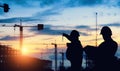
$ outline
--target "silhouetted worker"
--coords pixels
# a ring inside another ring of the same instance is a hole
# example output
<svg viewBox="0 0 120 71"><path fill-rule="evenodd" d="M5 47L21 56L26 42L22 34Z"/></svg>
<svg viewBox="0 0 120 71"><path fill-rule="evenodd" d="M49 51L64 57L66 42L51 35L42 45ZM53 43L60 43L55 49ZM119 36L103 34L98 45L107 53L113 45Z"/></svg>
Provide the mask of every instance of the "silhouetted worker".
<svg viewBox="0 0 120 71"><path fill-rule="evenodd" d="M102 36L104 40L105 41L101 43L98 47L97 55L96 62L98 66L99 71L114 71L113 68L114 63L115 59L115 54L117 50L118 46L118 44L111 38L112 34L112 32L110 28L106 26L105 26L101 29L101 33L100 33Z"/></svg>
<svg viewBox="0 0 120 71"><path fill-rule="evenodd" d="M83 49L81 43L79 40L79 32L75 30L72 30L71 34L70 35L63 33L63 37L64 35L70 42L71 40L71 43L67 43L67 47L66 56L69 61L70 61L71 65L71 69L69 70L74 71L81 71L82 65Z"/></svg>
<svg viewBox="0 0 120 71"><path fill-rule="evenodd" d="M99 48L91 49L89 45L86 49L87 52L85 53L88 53L89 56L89 53L89 52L93 54L90 54L92 56L92 55L95 57L91 57L94 59L92 60L95 60L95 70L93 71L117 71L113 69L115 69L115 65L114 67L115 63L114 65L116 59L115 54L117 50L118 46L116 42L111 38L112 34L112 32L110 28L106 26L105 26L101 29L101 33L100 33L102 36L104 40L98 47ZM90 50L89 49L93 51L95 51L95 53L93 52L88 51Z"/></svg>

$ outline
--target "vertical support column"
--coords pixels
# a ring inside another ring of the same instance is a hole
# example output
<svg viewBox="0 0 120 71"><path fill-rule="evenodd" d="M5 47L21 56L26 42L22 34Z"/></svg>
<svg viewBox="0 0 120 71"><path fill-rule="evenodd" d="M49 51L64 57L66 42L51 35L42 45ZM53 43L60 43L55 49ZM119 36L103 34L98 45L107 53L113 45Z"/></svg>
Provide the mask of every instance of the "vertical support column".
<svg viewBox="0 0 120 71"><path fill-rule="evenodd" d="M62 65L64 68L64 52L60 53L62 54Z"/></svg>
<svg viewBox="0 0 120 71"><path fill-rule="evenodd" d="M55 45L55 71L57 71L57 44L53 44Z"/></svg>
<svg viewBox="0 0 120 71"><path fill-rule="evenodd" d="M24 27L20 26L20 50L22 50L23 44L23 28Z"/></svg>
<svg viewBox="0 0 120 71"><path fill-rule="evenodd" d="M96 11L96 48L97 46L97 15L98 13Z"/></svg>

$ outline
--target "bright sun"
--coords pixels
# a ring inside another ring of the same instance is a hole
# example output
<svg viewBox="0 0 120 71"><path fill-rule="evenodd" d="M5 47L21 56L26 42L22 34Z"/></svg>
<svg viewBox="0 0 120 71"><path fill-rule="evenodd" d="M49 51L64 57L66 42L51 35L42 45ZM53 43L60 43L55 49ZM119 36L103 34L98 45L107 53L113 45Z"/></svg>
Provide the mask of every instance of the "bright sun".
<svg viewBox="0 0 120 71"><path fill-rule="evenodd" d="M27 55L29 53L28 49L24 47L23 49L22 47L22 53L23 55Z"/></svg>

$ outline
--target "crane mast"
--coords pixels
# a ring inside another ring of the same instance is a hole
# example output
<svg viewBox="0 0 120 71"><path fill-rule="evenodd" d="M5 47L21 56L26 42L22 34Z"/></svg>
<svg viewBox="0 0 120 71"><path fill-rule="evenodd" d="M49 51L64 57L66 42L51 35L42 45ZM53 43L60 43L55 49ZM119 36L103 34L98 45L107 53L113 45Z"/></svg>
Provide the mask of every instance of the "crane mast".
<svg viewBox="0 0 120 71"><path fill-rule="evenodd" d="M15 24L14 26L12 25L2 25L2 27L19 27L20 34L19 38L20 40L20 50L22 50L23 44L23 27L38 27L38 30L42 30L43 28L43 24L39 24L36 26L23 26L22 24L22 20L20 20L20 25Z"/></svg>

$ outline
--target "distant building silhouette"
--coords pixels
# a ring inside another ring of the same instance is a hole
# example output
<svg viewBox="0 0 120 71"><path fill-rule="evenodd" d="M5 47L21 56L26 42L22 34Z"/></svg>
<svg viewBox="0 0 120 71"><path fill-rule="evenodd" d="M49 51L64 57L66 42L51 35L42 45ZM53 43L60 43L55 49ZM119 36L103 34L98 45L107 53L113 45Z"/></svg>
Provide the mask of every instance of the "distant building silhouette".
<svg viewBox="0 0 120 71"><path fill-rule="evenodd" d="M13 67L18 68L18 66L14 60L15 59L17 59L17 56L21 54L20 53L19 51L9 47L10 46L4 45L0 45L0 70L5 71L8 69L13 69ZM13 66L14 65L16 66Z"/></svg>
<svg viewBox="0 0 120 71"><path fill-rule="evenodd" d="M20 55L20 51L12 48L8 46L4 45L0 45L0 71L52 71L52 61L48 60L43 60L31 57L25 56Z"/></svg>

